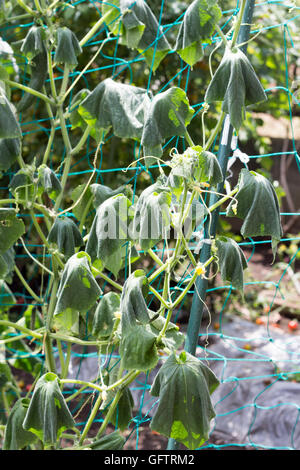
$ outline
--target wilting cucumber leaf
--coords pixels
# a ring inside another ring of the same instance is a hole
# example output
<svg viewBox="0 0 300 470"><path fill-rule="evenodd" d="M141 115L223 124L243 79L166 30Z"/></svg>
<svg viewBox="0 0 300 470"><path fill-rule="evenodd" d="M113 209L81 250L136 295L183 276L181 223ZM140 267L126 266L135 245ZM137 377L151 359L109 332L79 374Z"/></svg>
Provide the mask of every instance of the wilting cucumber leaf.
<svg viewBox="0 0 300 470"><path fill-rule="evenodd" d="M27 412L30 401L30 398L19 398L16 402L11 410L7 423L5 431L3 446L3 450L21 450L31 444L37 441L37 436L31 432L24 430L23 426L23 422Z"/></svg>
<svg viewBox="0 0 300 470"><path fill-rule="evenodd" d="M265 101L267 97L248 58L240 49L236 48L231 49L227 47L221 62L214 75L208 87L204 98L207 103L218 101L223 101L222 106L222 110L226 113L230 115L230 121L233 127L238 131L241 126L244 119L245 111L245 107L249 105Z"/></svg>
<svg viewBox="0 0 300 470"><path fill-rule="evenodd" d="M55 52L54 58L54 62L60 64L60 63L68 65L70 68L74 68L78 63L77 56L82 53L82 49L76 36L69 28L65 27L61 27L57 29L57 46Z"/></svg>
<svg viewBox="0 0 300 470"><path fill-rule="evenodd" d="M151 330L149 324L151 320L145 299L148 292L148 281L143 270L136 270L125 282L121 298L120 308L121 312L121 332L120 353L122 366L125 369L134 369L147 370L155 366L158 360L158 356L156 344L156 336Z"/></svg>
<svg viewBox="0 0 300 470"><path fill-rule="evenodd" d="M21 138L22 136L21 129L19 124L16 119L15 112L12 104L8 100L0 86L0 138L2 139Z"/></svg>
<svg viewBox="0 0 300 470"><path fill-rule="evenodd" d="M75 254L75 247L81 247L84 243L80 232L77 226L73 220L68 217L57 217L49 233L48 237L48 241L57 245L61 253L62 253L68 258Z"/></svg>
<svg viewBox="0 0 300 470"><path fill-rule="evenodd" d="M165 436L175 439L183 444L188 448L193 450L199 447L207 440L210 427L210 420L214 418L215 414L211 401L210 396L220 383L212 371L197 358L186 352L182 352L178 357L174 354L170 355L159 371L154 380L150 393L154 396L159 396L159 403L150 425L152 430L156 431Z"/></svg>
<svg viewBox="0 0 300 470"><path fill-rule="evenodd" d="M72 210L76 218L80 221L85 214L89 216L84 220L88 221L90 219L90 215L89 215L93 208L92 206L93 196L90 187L86 188L86 184L84 183L79 185L72 191L71 196L72 200L76 203L80 197L80 200L76 206ZM84 194L81 193L85 190Z"/></svg>
<svg viewBox="0 0 300 470"><path fill-rule="evenodd" d="M17 158L20 154L20 141L19 139L11 138L7 139L0 139L0 171L6 171L16 162Z"/></svg>
<svg viewBox="0 0 300 470"><path fill-rule="evenodd" d="M43 163L38 169L38 190L39 194L46 192L51 199L55 199L57 195L61 192L62 187L60 182L53 170L52 170Z"/></svg>
<svg viewBox="0 0 300 470"><path fill-rule="evenodd" d="M190 182L199 183L205 182L213 186L222 181L223 179L222 171L216 156L212 153L208 151L204 151L201 146L194 146L189 148L182 154L174 153L170 162L172 178L173 176L181 177Z"/></svg>
<svg viewBox="0 0 300 470"><path fill-rule="evenodd" d="M216 0L195 0L187 9L180 27L177 38L175 49L183 60L191 66L192 66L203 57L203 52L202 41L211 37L215 29L215 26L220 19L222 15L221 11L217 4Z"/></svg>
<svg viewBox="0 0 300 470"><path fill-rule="evenodd" d="M275 190L269 180L260 174L246 169L242 169L239 176L238 185L238 191L235 197L237 203L233 200L229 205L227 209L226 215L232 217L237 217L243 219L243 224L240 231L244 238L256 236L271 236L272 240L272 247L274 257L276 253L276 248L282 236L282 230L280 218L280 211L279 204Z"/></svg>
<svg viewBox="0 0 300 470"><path fill-rule="evenodd" d="M112 333L113 328L116 317L115 318L115 313L120 310L120 295L114 292L110 291L103 296L98 305L95 312L93 320L93 327L92 334L98 338L107 337Z"/></svg>
<svg viewBox="0 0 300 470"><path fill-rule="evenodd" d="M109 78L101 82L81 103L78 112L88 124L107 131L111 128L114 134L119 137L124 138L141 139L146 110L150 103L147 90L135 86L119 83Z"/></svg>
<svg viewBox="0 0 300 470"><path fill-rule="evenodd" d="M241 250L239 246L233 239L223 236L217 238L216 243L217 250L218 262L220 269L221 276L223 281L229 281L233 287L241 291L243 290L243 271L247 266L247 262L242 250Z"/></svg>
<svg viewBox="0 0 300 470"><path fill-rule="evenodd" d="M148 4L143 0L114 0L111 2L102 4L102 13L107 15L110 9L111 13L105 21L111 31L116 35L120 35L120 43L125 45L130 48L138 50L145 58L148 65L154 71L156 70L161 61L171 49L162 29ZM117 8L111 8L113 4Z"/></svg>
<svg viewBox="0 0 300 470"><path fill-rule="evenodd" d="M54 316L60 317L54 320L63 328L70 328L74 325L73 331L76 331L76 324L78 320L78 314L86 312L94 306L102 291L93 276L90 265L90 258L88 254L84 252L78 252L69 258L64 268L57 293L57 301Z"/></svg>
<svg viewBox="0 0 300 470"><path fill-rule="evenodd" d="M116 251L109 256L105 262L105 267L108 271L112 272L116 280L120 271L120 270L125 268L125 265L132 264L140 258L140 255L134 245L130 245L128 241L120 247L118 251ZM97 260L95 263L97 264Z"/></svg>
<svg viewBox="0 0 300 470"><path fill-rule="evenodd" d="M126 440L121 434L119 430L117 430L113 432L104 436L90 444L90 447L94 450L122 450L124 446Z"/></svg>
<svg viewBox="0 0 300 470"><path fill-rule="evenodd" d="M144 148L144 155L155 156L160 157L163 152L162 145L167 138L174 136L184 136L186 132L186 128L190 122L195 111L189 106L189 102L185 92L181 89L177 87L171 87L171 88L156 95L152 100L147 112L144 125L141 143Z"/></svg>
<svg viewBox="0 0 300 470"><path fill-rule="evenodd" d="M130 186L126 185L123 185L115 189L114 190L107 186L101 184L95 183L90 185L90 188L94 198L93 200L93 204L96 209L106 200L111 197L121 193L124 192L126 197L130 197L128 196L131 195Z"/></svg>
<svg viewBox="0 0 300 470"><path fill-rule="evenodd" d="M21 50L20 48L21 53L25 55L29 61L31 60L40 53L44 51L44 32L43 27L34 25L29 29L27 34L22 43Z"/></svg>
<svg viewBox="0 0 300 470"><path fill-rule="evenodd" d="M10 277L15 265L15 252L13 247L10 247L7 251L0 254L0 279L5 280Z"/></svg>
<svg viewBox="0 0 300 470"><path fill-rule="evenodd" d="M136 325L136 321L143 324L147 324L151 320L145 299L148 294L149 289L148 280L143 270L140 269L133 272L125 281L121 297L120 305L120 309L122 313L121 322L124 327Z"/></svg>
<svg viewBox="0 0 300 470"><path fill-rule="evenodd" d="M16 213L14 209L6 208L0 208L0 254L5 253L8 249L12 247L18 239L20 237L25 233L25 226L21 218L17 218Z"/></svg>
<svg viewBox="0 0 300 470"><path fill-rule="evenodd" d="M162 239L167 237L168 231L170 228L170 216L169 212L171 201L171 194L166 186L164 186L159 182L157 182L152 185L148 186L141 194L136 205L134 216L133 225L134 236L136 237L141 249L147 251Z"/></svg>
<svg viewBox="0 0 300 470"><path fill-rule="evenodd" d="M58 378L54 373L48 372L37 381L23 424L24 429L33 433L43 442L48 445L55 444L64 430L75 428L75 423L60 389Z"/></svg>
<svg viewBox="0 0 300 470"><path fill-rule="evenodd" d="M131 201L122 194L118 194L118 195L111 197L106 200L97 208L96 213L89 235L88 241L86 247L86 251L91 257L93 264L96 259L101 261L102 265L104 266L111 256L119 250L129 239L128 229L128 225L132 217L130 211Z"/></svg>
<svg viewBox="0 0 300 470"><path fill-rule="evenodd" d="M15 173L9 184L9 188L11 192L12 192L16 199L20 200L25 201L25 204L30 206L35 199L37 190L36 183L34 176L35 169L33 165L28 165L24 168L22 168L17 172Z"/></svg>

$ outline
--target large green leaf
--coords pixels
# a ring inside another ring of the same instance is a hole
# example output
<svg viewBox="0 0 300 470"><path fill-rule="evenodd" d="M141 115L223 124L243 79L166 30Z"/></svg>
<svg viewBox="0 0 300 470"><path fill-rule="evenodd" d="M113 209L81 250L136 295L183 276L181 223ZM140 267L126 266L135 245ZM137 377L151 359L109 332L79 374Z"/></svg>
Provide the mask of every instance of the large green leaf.
<svg viewBox="0 0 300 470"><path fill-rule="evenodd" d="M181 346L185 338L184 334L179 331L179 327L173 323L169 321L165 334L161 339L162 343L162 346L166 348L171 351L176 350ZM166 319L160 315L159 316L154 312L149 312L151 318L150 329L157 337L165 325Z"/></svg>
<svg viewBox="0 0 300 470"><path fill-rule="evenodd" d="M233 239L223 236L217 238L216 242L218 261L219 266L222 279L224 282L227 281L231 282L232 286L237 289L241 291L243 290L244 281L243 280L243 271L247 266L247 262L242 250L241 250L239 246Z"/></svg>
<svg viewBox="0 0 300 470"><path fill-rule="evenodd" d="M103 81L82 101L78 111L88 124L107 131L111 128L116 136L123 138L141 139L146 109L149 107L150 101L147 90L130 85L119 83L109 78Z"/></svg>
<svg viewBox="0 0 300 470"><path fill-rule="evenodd" d="M16 213L14 209L6 208L0 208L0 254L5 253L8 249L12 247L18 239L20 237L25 233L25 226L22 219L17 217Z"/></svg>
<svg viewBox="0 0 300 470"><path fill-rule="evenodd" d="M155 71L162 60L171 49L162 29L148 4L143 0L112 0L114 1L102 4L102 11L104 15L111 10L111 14L107 18L106 23L113 33L120 36L120 42L130 48L138 50L144 57L149 67ZM113 4L116 8L112 9Z"/></svg>
<svg viewBox="0 0 300 470"><path fill-rule="evenodd" d="M136 205L135 210L133 224L133 232L132 237L136 237L141 249L147 251L161 240L167 237L170 226L170 214L171 194L167 187L158 182L148 186L141 194Z"/></svg>
<svg viewBox="0 0 300 470"><path fill-rule="evenodd" d="M179 30L176 42L175 49L183 60L192 66L203 57L203 52L202 41L211 37L214 31L216 23L219 21L222 15L221 11L217 4L216 0L196 0L187 8Z"/></svg>
<svg viewBox="0 0 300 470"><path fill-rule="evenodd" d="M131 202L122 193L107 199L97 207L96 213L89 235L88 241L86 247L86 252L91 256L92 262L98 260L105 266L110 257L116 253L129 239L128 226L131 219L130 210Z"/></svg>
<svg viewBox="0 0 300 470"><path fill-rule="evenodd" d="M144 148L144 154L147 156L161 156L163 152L162 145L167 138L174 136L184 136L186 132L186 128L190 122L195 111L189 106L189 102L185 92L181 88L175 87L171 88L156 95L152 100L147 112L141 142Z"/></svg>
<svg viewBox="0 0 300 470"><path fill-rule="evenodd" d="M75 247L81 247L84 243L80 232L77 226L73 220L68 217L57 217L49 233L48 237L48 241L57 245L60 252L64 254L68 258L75 254Z"/></svg>
<svg viewBox="0 0 300 470"><path fill-rule="evenodd" d="M236 48L231 49L227 47L221 62L214 75L208 87L204 98L207 103L218 101L222 101L222 110L226 113L230 115L230 121L233 127L237 130L241 127L245 113L245 107L249 105L265 101L267 97L248 58L240 49Z"/></svg>
<svg viewBox="0 0 300 470"><path fill-rule="evenodd" d="M227 209L226 215L232 217L238 217L244 220L241 229L241 233L245 238L259 236L271 236L272 240L272 246L274 257L276 252L276 247L282 236L282 230L280 218L280 211L279 204L275 190L271 182L266 178L260 174L246 169L242 169L239 176L238 185L238 191L235 196L236 201L231 202Z"/></svg>
<svg viewBox="0 0 300 470"><path fill-rule="evenodd" d="M84 252L78 252L69 258L64 268L57 293L57 301L54 313L56 317L55 322L64 328L72 328L75 333L77 329L78 314L86 312L94 306L101 293L101 290L94 277L91 271L90 258L88 254Z"/></svg>
<svg viewBox="0 0 300 470"><path fill-rule="evenodd" d="M151 320L145 299L148 292L148 281L143 270L137 270L129 276L124 285L120 303L121 317L121 330L120 353L122 365L123 369L132 369L147 370L153 368L156 364L158 360L158 354L156 344L157 335L151 329L149 324Z"/></svg>
<svg viewBox="0 0 300 470"><path fill-rule="evenodd" d="M60 63L68 65L70 68L74 68L78 64L77 56L82 53L82 49L76 36L69 28L65 27L61 27L57 29L57 46L55 52L54 58L54 62L60 64Z"/></svg>
<svg viewBox="0 0 300 470"><path fill-rule="evenodd" d="M93 320L93 327L92 334L98 338L107 337L111 334L113 329L116 318L115 313L120 310L120 295L114 292L110 291L103 296L98 305L95 312Z"/></svg>
<svg viewBox="0 0 300 470"><path fill-rule="evenodd" d="M69 107L69 119L73 130L80 127L83 132L87 127L87 123L83 117L86 113L85 109L81 107L81 102L92 93L87 89L81 89L78 93L74 94ZM90 129L90 134L98 143L102 136L102 130L92 126ZM88 120L88 114L87 117Z"/></svg>
<svg viewBox="0 0 300 470"><path fill-rule="evenodd" d="M93 204L95 208L97 208L106 200L111 197L124 192L126 197L130 197L128 196L131 195L130 187L125 185L123 185L115 189L111 189L110 187L100 184L96 183L90 185L91 193L92 193L94 198L93 200Z"/></svg>
<svg viewBox="0 0 300 470"><path fill-rule="evenodd" d="M210 420L214 418L215 414L211 401L210 394L219 386L219 381L211 370L198 359L186 352L182 352L178 357L174 354L170 355L167 360L161 368L155 378L150 392L154 396L159 396L159 403L152 420L151 425L151 429L160 433L168 437L173 438L182 443L188 448L193 450L199 447L207 440L210 427Z"/></svg>
<svg viewBox="0 0 300 470"><path fill-rule="evenodd" d="M0 139L0 171L6 171L16 162L17 158L20 154L20 141L19 139L11 138L7 139Z"/></svg>
<svg viewBox="0 0 300 470"><path fill-rule="evenodd" d="M60 389L58 378L55 374L49 372L44 375L37 381L23 424L24 429L33 433L47 445L55 444L64 430L75 428L75 423Z"/></svg>
<svg viewBox="0 0 300 470"><path fill-rule="evenodd" d="M30 401L30 399L26 398L20 398L16 402L11 410L6 426L3 445L3 450L21 450L37 441L37 436L31 432L24 430L23 426L23 422L27 412Z"/></svg>

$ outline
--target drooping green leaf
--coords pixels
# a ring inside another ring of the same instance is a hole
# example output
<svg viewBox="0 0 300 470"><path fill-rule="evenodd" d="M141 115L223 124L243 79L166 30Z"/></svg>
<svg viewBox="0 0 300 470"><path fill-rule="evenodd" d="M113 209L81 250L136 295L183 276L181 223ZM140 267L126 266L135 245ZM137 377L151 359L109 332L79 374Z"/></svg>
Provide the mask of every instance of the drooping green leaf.
<svg viewBox="0 0 300 470"><path fill-rule="evenodd" d="M175 49L183 60L191 66L192 66L203 57L203 52L202 41L210 39L215 29L215 26L220 19L222 15L221 11L217 4L216 0L196 0L187 8L179 30L176 42Z"/></svg>
<svg viewBox="0 0 300 470"><path fill-rule="evenodd" d="M48 372L41 377L37 382L23 423L23 428L35 434L44 444L48 445L55 444L64 430L75 428L75 423L60 389L58 378L54 373Z"/></svg>
<svg viewBox="0 0 300 470"><path fill-rule="evenodd" d="M125 439L121 434L119 430L117 430L104 436L92 443L90 446L93 450L122 450L124 446L126 440Z"/></svg>
<svg viewBox="0 0 300 470"><path fill-rule="evenodd" d="M243 280L243 271L247 266L247 262L243 252L238 245L233 239L223 236L217 238L216 243L217 250L218 262L220 269L221 276L223 281L229 281L233 287L241 291L243 290L244 281Z"/></svg>
<svg viewBox="0 0 300 470"><path fill-rule="evenodd" d="M92 334L98 338L107 337L111 334L113 329L116 318L115 313L120 310L120 295L114 292L110 291L103 296L98 305L95 312L93 320L93 327Z"/></svg>
<svg viewBox="0 0 300 470"><path fill-rule="evenodd" d="M30 61L39 54L44 51L45 46L44 45L44 31L42 27L34 25L29 29L27 34L22 43L21 50L20 48L21 53L25 55Z"/></svg>
<svg viewBox="0 0 300 470"><path fill-rule="evenodd" d="M19 398L16 402L11 410L6 426L5 431L3 446L3 450L21 450L37 441L37 436L31 432L24 430L23 426L23 422L27 412L30 401L30 398Z"/></svg>
<svg viewBox="0 0 300 470"><path fill-rule="evenodd" d="M128 242L124 243L119 249L110 255L107 259L105 263L105 267L108 271L112 272L116 280L120 271L120 270L125 268L125 265L132 264L140 258L140 255L134 245L133 246ZM97 268L97 261L95 263ZM102 264L100 268L102 270Z"/></svg>
<svg viewBox="0 0 300 470"><path fill-rule="evenodd" d="M155 71L160 63L171 49L162 29L150 8L149 4L143 0L114 0L109 3L103 3L102 8L103 14L107 14L111 10L106 22L110 30L115 34L120 36L120 42L130 48L138 50L144 57L149 67ZM117 8L111 8L113 4Z"/></svg>
<svg viewBox="0 0 300 470"><path fill-rule="evenodd" d="M61 27L57 29L57 46L55 51L54 60L55 63L60 64L60 63L68 65L71 69L75 67L78 63L77 56L82 53L82 49L76 36L69 28L65 27Z"/></svg>
<svg viewBox="0 0 300 470"><path fill-rule="evenodd" d="M20 141L19 139L11 138L7 139L0 139L0 171L6 171L16 162L17 158L20 154Z"/></svg>
<svg viewBox="0 0 300 470"><path fill-rule="evenodd" d="M12 104L8 100L0 86L0 139L8 139L15 138L19 139L22 135L20 126L16 119L15 112Z"/></svg>
<svg viewBox="0 0 300 470"><path fill-rule="evenodd" d="M122 314L121 321L123 327L132 326L136 325L136 321L143 324L147 324L151 320L145 299L148 294L149 289L148 280L143 270L140 269L133 272L124 283L120 304L120 309Z"/></svg>
<svg viewBox="0 0 300 470"><path fill-rule="evenodd" d="M64 268L57 293L57 301L54 313L56 323L63 328L72 328L75 333L78 327L78 314L86 312L94 306L101 293L101 290L94 277L91 271L90 258L88 254L84 252L78 252L69 258Z"/></svg>
<svg viewBox="0 0 300 470"><path fill-rule="evenodd" d="M221 62L214 75L208 87L204 98L207 103L211 103L217 101L222 101L222 110L226 113L230 115L230 121L233 127L238 131L240 128L244 119L245 111L245 107L249 105L265 101L267 97L248 58L240 49L236 48L231 49L227 47Z"/></svg>
<svg viewBox="0 0 300 470"><path fill-rule="evenodd" d="M122 366L126 369L132 369L147 370L153 368L156 364L158 360L158 356L156 344L156 336L151 330L149 324L151 320L145 299L148 292L148 281L143 270L137 270L129 276L124 285L120 303L121 317L121 330L120 353Z"/></svg>
<svg viewBox="0 0 300 470"><path fill-rule="evenodd" d="M126 185L123 185L115 189L114 190L107 186L101 184L95 183L90 185L91 192L94 198L93 200L93 204L96 209L106 200L111 197L124 192L125 196L128 197L131 195L130 186Z"/></svg>
<svg viewBox="0 0 300 470"><path fill-rule="evenodd" d="M144 152L145 156L155 156L160 157L163 152L162 145L167 138L174 136L184 136L186 132L186 128L190 122L195 111L189 106L189 102L185 92L181 89L177 87L171 87L171 88L156 95L152 100L146 115L141 142L144 148Z"/></svg>
<svg viewBox="0 0 300 470"><path fill-rule="evenodd" d="M24 168L22 168L17 172L15 173L9 184L9 188L12 193L16 199L21 200L24 205L30 207L32 203L35 199L37 191L37 187L36 182L34 176L35 169L33 165L28 165Z"/></svg>
<svg viewBox="0 0 300 470"><path fill-rule="evenodd" d="M41 91L46 80L48 73L47 53L45 45L45 30L40 26L33 25L29 30L22 44L20 52L29 60L30 64L29 71L30 69L30 80L27 86L36 91ZM36 101L36 97L33 94L25 92L17 105L17 109L20 113L26 110Z"/></svg>
<svg viewBox="0 0 300 470"><path fill-rule="evenodd" d="M141 249L147 251L162 239L167 237L170 226L170 213L171 195L167 187L158 182L157 182L152 185L148 186L141 194L136 205L133 223L133 229L134 237L137 237L138 242L141 247Z"/></svg>
<svg viewBox="0 0 300 470"><path fill-rule="evenodd" d="M0 279L5 280L10 277L15 265L15 252L13 247L10 247L7 251L0 254Z"/></svg>
<svg viewBox="0 0 300 470"><path fill-rule="evenodd" d="M116 136L123 138L141 139L146 110L150 103L147 90L130 85L119 83L109 78L103 81L82 101L78 111L88 124L107 131L111 128Z"/></svg>
<svg viewBox="0 0 300 470"><path fill-rule="evenodd" d="M118 194L118 195L111 197L106 200L97 208L96 213L89 235L88 241L86 247L86 252L91 256L92 262L99 259L104 267L111 256L117 252L129 239L128 226L132 217L130 211L131 201L122 194Z"/></svg>
<svg viewBox="0 0 300 470"><path fill-rule="evenodd" d="M235 197L237 201L232 201L229 205L227 209L226 215L232 217L237 217L243 219L243 224L240 231L244 238L259 236L271 236L272 242L273 255L275 256L277 245L281 238L282 234L282 230L280 218L280 211L279 204L275 190L273 186L269 180L263 176L253 171L249 171L246 169L242 169L239 176L238 187L238 191Z"/></svg>
<svg viewBox="0 0 300 470"><path fill-rule="evenodd" d="M159 396L159 403L152 420L151 425L151 429L176 440L182 443L188 448L193 450L199 447L207 440L210 427L210 420L214 418L215 414L210 396L220 383L212 371L197 358L186 352L182 352L178 357L174 354L170 355L159 371L154 380L150 393L154 396Z"/></svg>
<svg viewBox="0 0 300 470"><path fill-rule="evenodd" d="M85 131L88 125L86 121L83 116L87 115L87 120L90 117L85 110L81 105L81 102L91 94L90 90L86 89L82 89L74 95L71 101L69 108L69 114L70 112L69 119L73 130L74 129L79 128L83 131ZM103 136L104 138L103 130L94 126L90 126L90 134L98 143Z"/></svg>
<svg viewBox="0 0 300 470"><path fill-rule="evenodd" d="M67 217L57 217L49 233L48 237L48 241L57 245L60 252L64 254L66 258L70 258L75 252L75 247L81 247L84 243L80 232L76 224L71 218Z"/></svg>
<svg viewBox="0 0 300 470"><path fill-rule="evenodd" d="M25 233L25 226L21 218L17 218L16 213L14 209L6 208L0 208L0 254L4 253L10 248L11 248L18 239L20 237Z"/></svg>
<svg viewBox="0 0 300 470"><path fill-rule="evenodd" d="M38 168L38 190L41 195L44 191L48 194L51 199L55 199L57 195L61 192L62 187L60 182L53 170L51 170L47 165L43 164Z"/></svg>

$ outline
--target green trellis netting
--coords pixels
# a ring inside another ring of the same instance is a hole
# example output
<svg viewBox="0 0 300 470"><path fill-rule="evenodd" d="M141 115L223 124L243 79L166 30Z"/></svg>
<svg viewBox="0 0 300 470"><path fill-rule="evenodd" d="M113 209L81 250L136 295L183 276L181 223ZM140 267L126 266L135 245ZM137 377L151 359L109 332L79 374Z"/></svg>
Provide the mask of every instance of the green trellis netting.
<svg viewBox="0 0 300 470"><path fill-rule="evenodd" d="M196 355L206 361L220 379L221 385L213 397L216 414L209 439L200 449L300 449L300 383L300 335L277 327L275 313L289 311L289 319L300 314L300 282L296 270L300 249L299 198L292 198L300 183L299 131L300 90L300 8L296 2L275 0L255 2L248 51L269 100L250 112L238 137L233 135L228 162L228 182L236 178L236 168L260 169L267 177L272 174L280 201L284 232L279 244L277 258L272 266L271 240L236 238L249 263L249 273L246 279L244 299L229 285L223 285L218 277L212 277L209 283ZM216 32L211 44L203 44L204 59L191 68L172 49L155 71L155 58L158 53L159 34L149 49L146 63L144 55L124 48L117 33L113 35L104 24L85 44L78 59L80 67L70 73L73 88L69 95L69 108L76 97L76 79L82 69L87 67L80 79L81 88L91 89L107 77L146 88L156 93L166 91L171 85L184 89L194 110L190 131L198 142L201 138L201 116L213 128L216 119L212 111L203 114L204 94L210 79L209 64L215 70L219 36ZM111 134L106 135L99 150L96 169L94 165L95 143L89 136L84 149L72 161L68 177L69 207L81 191L72 196L72 190L83 184L93 175L93 182L107 185L114 189L122 185L131 185L133 200L146 185L155 181L160 167L156 163L146 168L138 143L132 144ZM50 278L35 261L43 261L47 255L27 212L17 214L26 224L26 235L15 244L17 265L36 293L47 302ZM125 433L127 444L139 450L145 445L142 437L158 404L158 400L148 394L154 375L150 372L141 375L131 388L135 401L134 416ZM50 118L42 112L38 99L30 114L18 114L23 137L23 159L32 154L41 163L51 131ZM0 57L18 71L20 83L28 84L24 56L13 60L8 44L18 44L33 24L24 17L0 25ZM66 0L64 7L64 21L70 24L80 39L101 16L101 4L106 2L87 0ZM170 44L174 44L184 14L191 1L154 0L149 3ZM114 353L99 352L95 349L83 346L71 350L72 376L93 378L93 368L107 368ZM20 333L20 342L0 343L0 359L4 354L19 375L27 360L43 364L44 355L38 341L32 341L29 347ZM33 300L38 310L39 306L14 276L12 283L15 298L11 311L16 321L30 309ZM70 409L80 430L84 425L95 398L91 390L84 390ZM229 31L239 12L240 0L219 1L222 11L222 30ZM56 139L50 149L50 165L60 179L65 150L62 140ZM173 320L184 329L194 293L193 289L176 311ZM14 175L13 168L3 173L0 185L1 198L9 198L9 184ZM168 155L172 148L184 149L187 145L184 138L172 137L163 145L164 155ZM180 279L171 286L174 291L181 292L188 274L188 265L184 265ZM203 227L198 227L191 249L197 252ZM162 260L170 246L158 244L154 251ZM271 123L265 133L260 132L262 121L272 115ZM278 136L272 127L281 122L286 134ZM63 70L56 66L55 82L61 83ZM223 232L236 230L227 223L221 222ZM7 305L7 293L1 292L0 305ZM70 353L62 342L63 351L55 350L56 356ZM77 390L71 386L65 390L66 398ZM162 291L162 280L154 281L158 292ZM99 411L94 422L103 422L103 414ZM122 273L125 280L131 268L126 265ZM67 129L74 134L74 123L68 121ZM14 90L14 100L20 99L20 90ZM64 215L77 219L75 211ZM166 448L166 439L161 441L161 449ZM43 222L42 212L37 221ZM110 286L103 283L102 290Z"/></svg>

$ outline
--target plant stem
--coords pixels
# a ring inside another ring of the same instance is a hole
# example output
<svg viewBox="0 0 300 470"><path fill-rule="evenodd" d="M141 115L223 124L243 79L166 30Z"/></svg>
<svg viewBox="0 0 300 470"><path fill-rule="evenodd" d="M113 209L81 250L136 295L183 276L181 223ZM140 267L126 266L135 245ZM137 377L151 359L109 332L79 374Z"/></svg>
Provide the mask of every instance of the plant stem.
<svg viewBox="0 0 300 470"><path fill-rule="evenodd" d="M82 445L92 424L95 418L101 403L103 400L102 395L100 392L99 395L94 405L89 417L87 421L84 429L82 433L79 441L79 445Z"/></svg>
<svg viewBox="0 0 300 470"><path fill-rule="evenodd" d="M114 10L112 9L108 11L95 23L95 24L90 30L81 40L79 43L82 48L89 40L105 22L106 20L112 12Z"/></svg>
<svg viewBox="0 0 300 470"><path fill-rule="evenodd" d="M14 269L15 271L22 283L26 289L34 299L37 302L41 304L42 303L42 299L41 299L36 295L27 282L20 271L16 265L15 264Z"/></svg>
<svg viewBox="0 0 300 470"><path fill-rule="evenodd" d="M52 99L42 93L39 92L31 88L14 81L7 79L3 79L3 81L12 87L15 87L20 89L37 97L38 98L51 105L55 105L55 104L52 100Z"/></svg>
<svg viewBox="0 0 300 470"><path fill-rule="evenodd" d="M55 101L57 98L57 94L54 77L53 72L53 65L51 53L51 49L50 46L47 52L48 68L51 92Z"/></svg>
<svg viewBox="0 0 300 470"><path fill-rule="evenodd" d="M211 133L208 140L207 141L204 150L206 151L210 148L219 132L220 131L225 117L225 113L223 112L221 112L218 122L214 129Z"/></svg>
<svg viewBox="0 0 300 470"><path fill-rule="evenodd" d="M90 134L91 128L90 126L87 126L82 135L80 139L74 148L72 149L71 154L73 156L77 154L81 150L84 145Z"/></svg>
<svg viewBox="0 0 300 470"><path fill-rule="evenodd" d="M0 320L0 325L3 326L10 327L20 331L24 333L28 336L41 340L43 338L43 334L29 329L17 323L12 322L7 320Z"/></svg>
<svg viewBox="0 0 300 470"><path fill-rule="evenodd" d="M233 36L231 43L231 47L232 49L235 45L237 41L239 33L242 23L242 21L246 4L246 0L241 0L241 5L238 16L234 31Z"/></svg>
<svg viewBox="0 0 300 470"><path fill-rule="evenodd" d="M17 0L17 2L21 8L22 7L25 11L27 11L28 14L34 17L38 15L37 12L36 12L33 10L28 6L27 6L25 2L22 1L24 0Z"/></svg>
<svg viewBox="0 0 300 470"><path fill-rule="evenodd" d="M220 25L216 24L215 27L216 30L220 36L225 46L226 48L228 44L228 41L222 30L219 26Z"/></svg>
<svg viewBox="0 0 300 470"><path fill-rule="evenodd" d="M210 213L214 211L214 210L220 206L229 199L232 199L233 195L237 193L239 188L237 187L236 187L228 194L224 196L215 203L213 204L208 208Z"/></svg>

